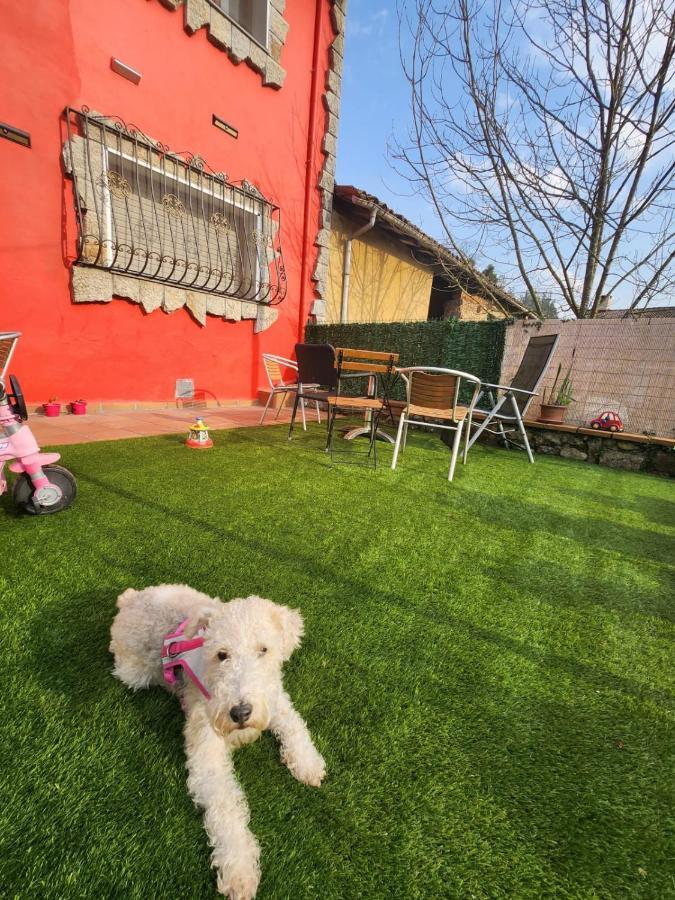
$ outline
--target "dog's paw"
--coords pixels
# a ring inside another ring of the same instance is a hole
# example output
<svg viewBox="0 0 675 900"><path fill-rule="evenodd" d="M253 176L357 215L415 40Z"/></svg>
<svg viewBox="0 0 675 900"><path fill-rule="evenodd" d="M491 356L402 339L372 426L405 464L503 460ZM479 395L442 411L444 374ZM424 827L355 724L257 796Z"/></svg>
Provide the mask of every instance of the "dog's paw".
<svg viewBox="0 0 675 900"><path fill-rule="evenodd" d="M326 775L326 768L324 758L315 750L312 754L300 756L294 756L286 758L286 763L293 776L299 781L310 786L319 787Z"/></svg>
<svg viewBox="0 0 675 900"><path fill-rule="evenodd" d="M228 866L218 869L217 887L219 892L230 900L252 900L256 896L259 880L259 874L256 869L252 870L244 866Z"/></svg>

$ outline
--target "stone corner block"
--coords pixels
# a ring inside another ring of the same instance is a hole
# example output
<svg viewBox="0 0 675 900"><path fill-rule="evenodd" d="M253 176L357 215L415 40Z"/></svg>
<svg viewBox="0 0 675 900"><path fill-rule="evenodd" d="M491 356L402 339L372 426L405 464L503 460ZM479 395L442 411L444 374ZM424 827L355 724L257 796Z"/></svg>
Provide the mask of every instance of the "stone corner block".
<svg viewBox="0 0 675 900"><path fill-rule="evenodd" d="M312 304L310 314L316 317L317 319L326 317L327 313L325 300L321 299L315 299Z"/></svg>
<svg viewBox="0 0 675 900"><path fill-rule="evenodd" d="M186 299L185 304L193 317L201 326L206 326L207 302L207 296L201 293L190 291L186 291Z"/></svg>
<svg viewBox="0 0 675 900"><path fill-rule="evenodd" d="M210 23L208 39L217 47L227 52L231 49L232 39L232 23L225 16L215 15Z"/></svg>
<svg viewBox="0 0 675 900"><path fill-rule="evenodd" d="M107 270L77 266L73 266L71 271L72 275L72 297L74 302L110 302L113 297L113 277L111 272Z"/></svg>
<svg viewBox="0 0 675 900"><path fill-rule="evenodd" d="M113 274L113 293L115 296L131 300L137 303L140 303L141 280L128 276Z"/></svg>
<svg viewBox="0 0 675 900"><path fill-rule="evenodd" d="M226 298L220 296L208 295L206 301L206 313L213 316L224 317L226 310Z"/></svg>
<svg viewBox="0 0 675 900"><path fill-rule="evenodd" d="M263 79L263 85L278 88L282 87L286 76L286 72L273 58L268 58L266 64Z"/></svg>
<svg viewBox="0 0 675 900"><path fill-rule="evenodd" d="M254 302L245 301L241 301L241 319L256 319L258 311L258 304Z"/></svg>
<svg viewBox="0 0 675 900"><path fill-rule="evenodd" d="M240 300L226 298L225 303L225 307L224 318L231 321L240 321L242 317L242 304Z"/></svg>
<svg viewBox="0 0 675 900"><path fill-rule="evenodd" d="M185 29L191 34L210 23L211 17L211 9L207 0L189 0L185 5Z"/></svg>
<svg viewBox="0 0 675 900"><path fill-rule="evenodd" d="M182 289L167 285L164 288L164 295L162 307L165 312L170 313L183 307L186 302L186 292Z"/></svg>
<svg viewBox="0 0 675 900"><path fill-rule="evenodd" d="M259 305L258 307L256 319L254 327L254 333L259 333L269 328L277 321L279 313L278 309L276 308L263 305Z"/></svg>
<svg viewBox="0 0 675 900"><path fill-rule="evenodd" d="M164 285L156 282L142 280L140 283L139 296L139 300L145 312L150 313L161 307L164 300Z"/></svg>

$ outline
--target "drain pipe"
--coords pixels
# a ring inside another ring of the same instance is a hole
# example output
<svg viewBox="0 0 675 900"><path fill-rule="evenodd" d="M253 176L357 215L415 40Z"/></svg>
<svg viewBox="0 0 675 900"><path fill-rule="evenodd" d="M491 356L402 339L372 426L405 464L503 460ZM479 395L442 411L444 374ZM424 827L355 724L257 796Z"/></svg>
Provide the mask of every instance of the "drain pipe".
<svg viewBox="0 0 675 900"><path fill-rule="evenodd" d="M345 242L343 266L342 292L340 316L340 321L343 325L348 322L349 300L349 288L351 265L352 241L373 228L377 217L377 208L365 203L354 197L351 201L370 210L370 217L368 222L363 226L352 234Z"/></svg>

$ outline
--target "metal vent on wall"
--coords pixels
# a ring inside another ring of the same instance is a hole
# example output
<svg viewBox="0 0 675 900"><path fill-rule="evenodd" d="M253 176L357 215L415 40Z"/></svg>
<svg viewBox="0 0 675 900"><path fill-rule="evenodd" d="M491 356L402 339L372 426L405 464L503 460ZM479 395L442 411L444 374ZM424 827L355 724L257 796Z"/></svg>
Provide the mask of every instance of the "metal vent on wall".
<svg viewBox="0 0 675 900"><path fill-rule="evenodd" d="M280 208L266 200L255 186L246 181L235 184L227 180L225 173L211 171L200 156L175 152L119 119L92 113L86 106L79 110L68 107L65 112L67 129L66 168L73 179L78 228L77 263L181 287L271 305L279 304L286 295L286 278L280 239Z"/></svg>

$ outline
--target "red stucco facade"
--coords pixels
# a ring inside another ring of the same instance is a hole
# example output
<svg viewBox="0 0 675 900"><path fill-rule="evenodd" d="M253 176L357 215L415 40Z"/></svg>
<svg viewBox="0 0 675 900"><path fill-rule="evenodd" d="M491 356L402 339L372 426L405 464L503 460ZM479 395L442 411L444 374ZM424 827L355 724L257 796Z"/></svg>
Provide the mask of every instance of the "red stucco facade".
<svg viewBox="0 0 675 900"><path fill-rule="evenodd" d="M322 102L331 39L330 0L287 0L284 16L290 27L280 61L287 74L281 90L263 86L262 77L246 63L234 64L223 50L210 43L204 28L189 36L184 27L183 9L169 10L158 0L34 0L26 4L2 0L0 78L4 89L0 119L31 134L31 149L0 139L0 330L20 330L23 334L13 365L30 402L39 403L54 395L66 402L76 397L107 401L171 401L177 378L188 378L220 399L251 400L262 385L261 352L290 353L303 327L314 292L311 277L320 209L318 183L326 118ZM85 105L104 114L118 116L175 149L193 151L234 180L248 179L282 210L282 237L288 288L276 324L256 335L253 321L230 322L211 316L200 326L184 308L168 314L159 309L147 315L139 305L119 298L107 303L73 303L69 283L77 233L71 182L64 175L61 153L64 137L63 110ZM137 86L111 71L110 59L115 56L143 74ZM211 125L214 112L240 130L236 140ZM313 79L313 59L319 63Z"/></svg>

